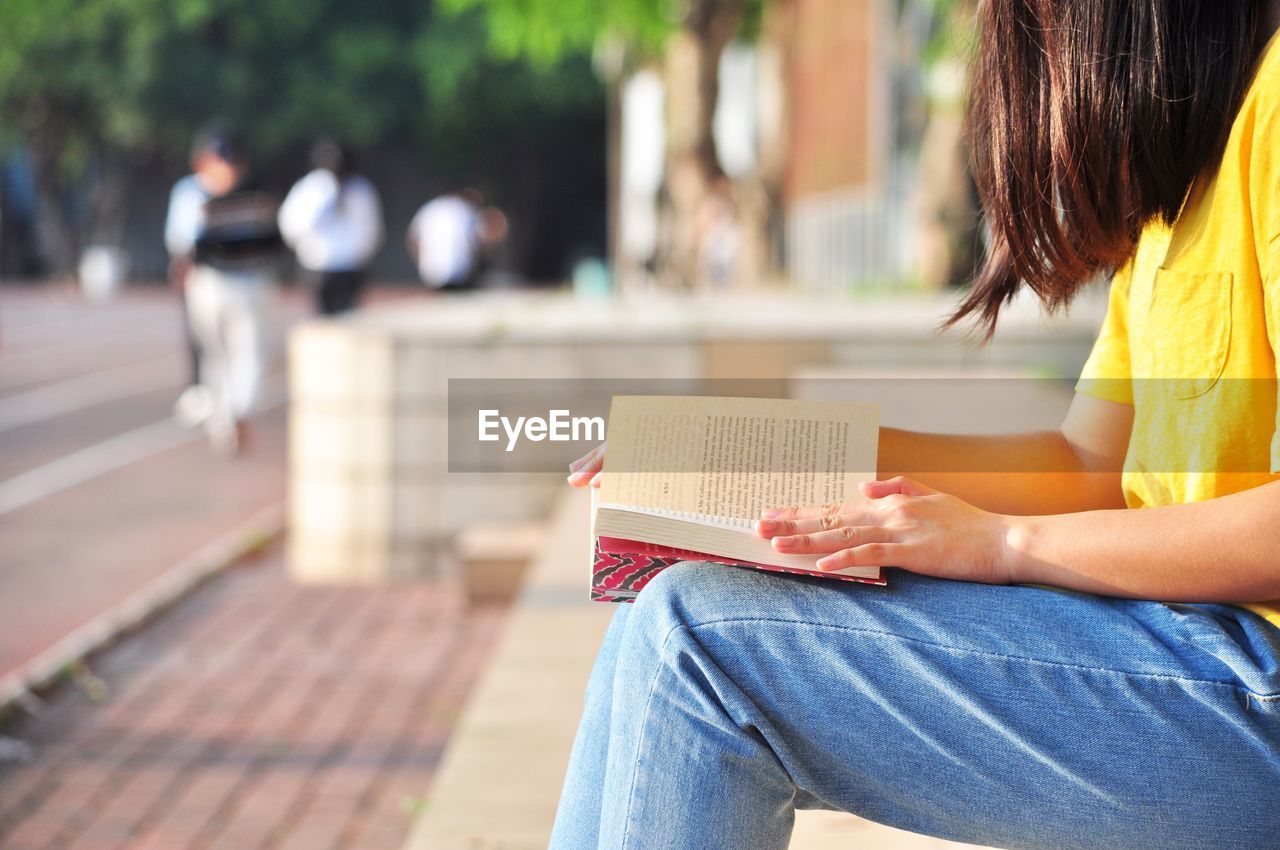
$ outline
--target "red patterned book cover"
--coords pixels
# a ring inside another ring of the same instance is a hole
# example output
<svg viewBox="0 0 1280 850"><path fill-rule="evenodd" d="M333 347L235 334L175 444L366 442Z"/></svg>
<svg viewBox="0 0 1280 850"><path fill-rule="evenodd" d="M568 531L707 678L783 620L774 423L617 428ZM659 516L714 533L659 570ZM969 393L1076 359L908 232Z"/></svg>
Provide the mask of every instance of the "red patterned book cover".
<svg viewBox="0 0 1280 850"><path fill-rule="evenodd" d="M593 548L593 564L591 584L591 600L603 602L632 602L647 583L660 572L673 564L683 562L696 562L742 568L752 568L775 572L819 576L823 578L883 586L887 584L883 574L878 578L866 578L786 568L740 561L660 545L609 537L595 537Z"/></svg>

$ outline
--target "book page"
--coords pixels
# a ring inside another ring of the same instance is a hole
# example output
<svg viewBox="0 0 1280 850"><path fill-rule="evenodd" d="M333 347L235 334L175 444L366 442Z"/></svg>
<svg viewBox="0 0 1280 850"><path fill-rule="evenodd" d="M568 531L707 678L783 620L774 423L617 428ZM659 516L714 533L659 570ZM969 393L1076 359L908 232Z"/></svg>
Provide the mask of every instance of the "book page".
<svg viewBox="0 0 1280 850"><path fill-rule="evenodd" d="M609 419L608 450L600 499L602 504L749 531L764 507L829 503L858 497L858 483L875 478L879 414L875 405L760 399L651 396L615 397Z"/></svg>

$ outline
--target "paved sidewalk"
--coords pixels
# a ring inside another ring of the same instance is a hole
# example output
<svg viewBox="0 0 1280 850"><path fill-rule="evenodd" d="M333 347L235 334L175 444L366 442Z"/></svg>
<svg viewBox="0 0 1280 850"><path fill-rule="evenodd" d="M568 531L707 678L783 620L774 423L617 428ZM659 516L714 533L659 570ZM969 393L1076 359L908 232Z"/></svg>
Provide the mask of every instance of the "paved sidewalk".
<svg viewBox="0 0 1280 850"><path fill-rule="evenodd" d="M66 285L17 286L0 284L0 701L11 683L23 680L72 634L171 577L173 568L284 500L286 431L284 341L290 325L309 313L309 292L296 288L273 297L265 327L266 372L251 450L233 463L216 456L198 431L184 429L172 420L171 407L184 385L187 363L177 297L162 286L132 286L106 305L90 303ZM371 302L413 298L420 288L375 290Z"/></svg>
<svg viewBox="0 0 1280 850"><path fill-rule="evenodd" d="M217 457L197 431L187 431L171 420L171 407L183 385L186 364L176 296L162 289L133 289L107 305L89 304L65 288L51 287L0 289L0 546L0 680L34 659L66 636L167 574L172 567L284 497L286 418L283 406L283 338L287 326L304 312L303 302L294 294L280 298L268 321L266 402L273 405L258 418L253 450L233 463Z"/></svg>
<svg viewBox="0 0 1280 850"><path fill-rule="evenodd" d="M213 579L144 629L90 662L93 669L53 694L39 717L20 719L1 729L10 756L30 745L29 762L0 762L0 846L10 850L179 850L397 850L433 776L450 729L504 619L502 608L467 608L456 585L417 581L370 589L305 588L287 580L278 551Z"/></svg>

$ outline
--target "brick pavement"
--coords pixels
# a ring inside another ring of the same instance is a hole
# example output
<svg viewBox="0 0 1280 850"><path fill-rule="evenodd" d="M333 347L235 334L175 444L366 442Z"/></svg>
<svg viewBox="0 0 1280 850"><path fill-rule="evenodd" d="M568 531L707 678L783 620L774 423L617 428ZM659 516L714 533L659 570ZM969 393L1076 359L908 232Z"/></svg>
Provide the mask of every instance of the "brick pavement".
<svg viewBox="0 0 1280 850"><path fill-rule="evenodd" d="M232 464L216 456L196 431L187 432L171 421L171 406L184 385L187 365L177 298L163 287L132 287L108 304L90 304L66 286L13 286L0 284L0 566L0 679L26 665L68 635L168 574L171 568L284 498L287 431L285 409L274 405L260 414L250 452ZM289 326L309 312L309 292L297 289L276 298L266 320L264 401L270 405L283 388L284 338ZM413 297L422 287L371 292L373 302Z"/></svg>
<svg viewBox="0 0 1280 850"><path fill-rule="evenodd" d="M110 697L98 704L89 699L94 678L56 690L38 717L16 719L0 731L35 747L33 762L0 764L0 847L12 850L316 850L399 848L433 774L455 718L505 616L499 607L467 608L458 587L443 581L402 583L378 588L307 588L288 581L278 551L216 578L147 627L91 661L92 674L104 682Z"/></svg>

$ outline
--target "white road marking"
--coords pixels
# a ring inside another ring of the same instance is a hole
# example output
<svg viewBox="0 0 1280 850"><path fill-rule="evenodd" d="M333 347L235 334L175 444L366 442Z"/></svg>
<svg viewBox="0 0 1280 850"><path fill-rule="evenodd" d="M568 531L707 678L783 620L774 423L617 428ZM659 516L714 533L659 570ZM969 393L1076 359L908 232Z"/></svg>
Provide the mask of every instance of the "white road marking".
<svg viewBox="0 0 1280 850"><path fill-rule="evenodd" d="M80 310L70 306L50 311L46 319L42 321L14 322L4 304L0 303L0 330L6 347L13 351L32 352L87 335L110 336L128 332L150 324L172 324L165 319L178 313L176 301L159 310L146 305L136 305L125 311Z"/></svg>
<svg viewBox="0 0 1280 850"><path fill-rule="evenodd" d="M170 362L152 360L146 364L117 367L72 378L23 393L0 399L0 433L109 401L127 398L169 386L174 388L175 396L178 391L179 378Z"/></svg>
<svg viewBox="0 0 1280 850"><path fill-rule="evenodd" d="M0 337L4 347L0 352L0 378L9 385L19 381L33 382L84 364L86 357L91 361L95 356L112 355L122 351L144 353L154 357L158 351L172 351L175 358L183 356L182 330L179 320L166 317L164 322L151 322L131 327L122 323L119 327L104 329L96 327L69 330L37 348L30 346L16 346Z"/></svg>
<svg viewBox="0 0 1280 850"><path fill-rule="evenodd" d="M0 517L11 513L40 500L168 450L205 438L201 430L186 430L168 418L131 430L74 452L0 483ZM282 378L264 386L258 410L264 412L284 404L288 395Z"/></svg>

